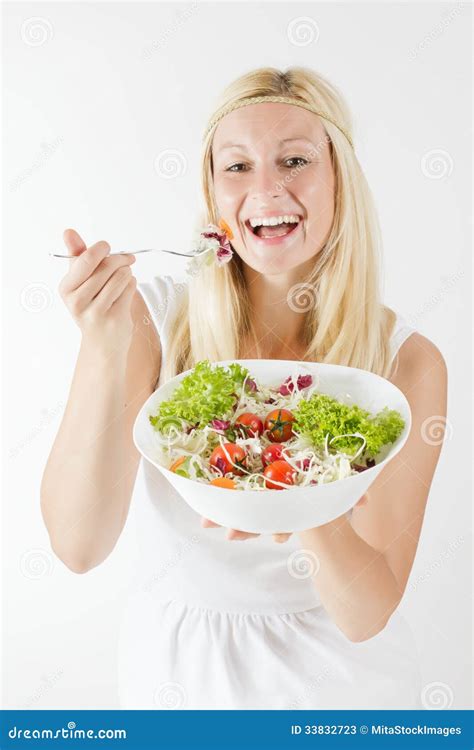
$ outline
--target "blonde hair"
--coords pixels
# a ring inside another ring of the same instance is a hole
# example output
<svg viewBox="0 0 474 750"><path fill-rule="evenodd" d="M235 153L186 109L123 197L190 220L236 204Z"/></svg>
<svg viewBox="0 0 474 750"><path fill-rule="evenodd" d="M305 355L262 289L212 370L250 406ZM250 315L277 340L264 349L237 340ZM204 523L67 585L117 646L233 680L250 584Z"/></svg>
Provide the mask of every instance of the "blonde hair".
<svg viewBox="0 0 474 750"><path fill-rule="evenodd" d="M388 378L391 358L390 337L396 314L381 303L379 286L381 255L380 229L373 201L367 182L351 145L339 129L328 120L322 119L330 146L336 181L334 219L328 239L316 256L309 276L300 286L300 301L311 294L310 305L304 306L306 346L304 360L346 365L368 370ZM180 294L161 375L163 382L195 365L197 361L207 358L212 361L246 358L240 349L242 340L253 340L259 359L262 355L249 313L250 305L240 256L235 251L232 260L223 266L209 265L189 277L188 294ZM254 70L240 77L225 89L209 122L222 107L251 96L275 95L291 96L324 110L350 134L352 130L347 106L338 90L320 75L307 68L293 67L284 72L267 67ZM199 225L218 224L219 217L213 191L212 154L213 128L208 132L203 144L202 161L202 184L205 206Z"/></svg>

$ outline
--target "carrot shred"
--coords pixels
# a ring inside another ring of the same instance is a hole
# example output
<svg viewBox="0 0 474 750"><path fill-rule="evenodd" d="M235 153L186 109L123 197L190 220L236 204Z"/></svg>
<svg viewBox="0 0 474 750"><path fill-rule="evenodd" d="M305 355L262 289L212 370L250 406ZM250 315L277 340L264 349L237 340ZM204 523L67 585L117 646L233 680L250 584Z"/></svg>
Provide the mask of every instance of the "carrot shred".
<svg viewBox="0 0 474 750"><path fill-rule="evenodd" d="M232 479L224 477L219 477L210 481L211 486L212 485L230 489L234 489L236 488L236 484L235 483Z"/></svg>
<svg viewBox="0 0 474 750"><path fill-rule="evenodd" d="M219 221L219 225L218 223L219 228L223 230L227 236L229 240L233 240L233 234L229 226L222 217Z"/></svg>

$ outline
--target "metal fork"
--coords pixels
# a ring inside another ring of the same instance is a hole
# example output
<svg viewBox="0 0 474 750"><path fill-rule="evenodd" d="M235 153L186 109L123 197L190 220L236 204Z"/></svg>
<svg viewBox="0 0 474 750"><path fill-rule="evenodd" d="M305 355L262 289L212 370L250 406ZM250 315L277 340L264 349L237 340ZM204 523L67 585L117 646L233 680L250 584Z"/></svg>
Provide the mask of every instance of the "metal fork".
<svg viewBox="0 0 474 750"><path fill-rule="evenodd" d="M180 256L189 258L196 257L208 251L208 249L201 250L195 253L184 253L175 251L160 249L143 249L135 251L121 251L114 253L109 253L108 257L116 255L129 254L135 255L140 253L157 252L163 252L173 254ZM49 253L49 257L70 258L68 259L74 258L79 256L59 254L53 253Z"/></svg>

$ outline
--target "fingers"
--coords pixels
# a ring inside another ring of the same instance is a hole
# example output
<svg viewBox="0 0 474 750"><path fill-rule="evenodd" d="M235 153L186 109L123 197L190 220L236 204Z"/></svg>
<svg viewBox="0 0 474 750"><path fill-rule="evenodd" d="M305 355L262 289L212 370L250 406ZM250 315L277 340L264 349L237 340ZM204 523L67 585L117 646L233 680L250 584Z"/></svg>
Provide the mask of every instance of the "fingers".
<svg viewBox="0 0 474 750"><path fill-rule="evenodd" d="M117 270L121 268L128 268L137 260L133 254L128 254L113 256L109 256L110 245L105 242L98 242L83 253L81 257L73 261L70 269L59 285L59 292L64 300L68 299L76 314L78 314L94 300ZM116 298L111 294L109 301L109 307ZM130 272L125 274L130 278ZM121 272L123 277L125 272ZM114 281L118 281L117 276Z"/></svg>
<svg viewBox="0 0 474 750"><path fill-rule="evenodd" d="M68 273L62 280L60 286L60 292L64 295L69 294L74 291L85 281L91 276L97 267L110 252L110 244L104 241L99 241L87 249L83 250L74 260L70 261L70 268Z"/></svg>
<svg viewBox="0 0 474 750"><path fill-rule="evenodd" d="M234 529L228 529L226 538L231 541L247 540L261 535L257 533L245 532ZM273 540L277 543L283 543L287 541L293 533L291 532L282 532L273 534ZM201 526L204 528L210 528L221 527L220 525L204 517L201 517Z"/></svg>
<svg viewBox="0 0 474 750"><path fill-rule="evenodd" d="M255 533L245 532L233 529L228 529L226 538L229 540L245 540L253 538L260 536L260 534Z"/></svg>
<svg viewBox="0 0 474 750"><path fill-rule="evenodd" d="M278 534L273 534L273 540L277 543L283 543L287 541L293 533L276 533Z"/></svg>
<svg viewBox="0 0 474 750"><path fill-rule="evenodd" d="M228 529L226 538L231 541L236 540L236 541L250 539L261 535L260 534L240 531L235 529ZM214 522L209 519L202 517L201 520L201 526L204 528L209 528L220 527L220 525Z"/></svg>
<svg viewBox="0 0 474 750"><path fill-rule="evenodd" d="M63 239L70 255L75 256L79 255L87 249L84 241L78 233L73 229L66 229L63 234ZM72 266L72 262L69 260L70 266Z"/></svg>
<svg viewBox="0 0 474 750"><path fill-rule="evenodd" d="M132 274L131 265L122 265L112 273L103 287L91 302L90 307L92 311L104 312L109 309L127 287L132 288L132 284L135 285L136 281Z"/></svg>
<svg viewBox="0 0 474 750"><path fill-rule="evenodd" d="M365 493L359 500L356 504L355 507L361 507L367 504L368 500L368 493Z"/></svg>
<svg viewBox="0 0 474 750"><path fill-rule="evenodd" d="M218 527L220 527L220 525L214 522L209 519L202 517L201 520L201 526L205 528Z"/></svg>
<svg viewBox="0 0 474 750"><path fill-rule="evenodd" d="M114 310L120 308L120 306L125 306L130 307L130 299L135 293L137 286L138 282L135 276L132 275L129 280L122 293L113 303L111 306ZM138 292L136 293L141 296Z"/></svg>

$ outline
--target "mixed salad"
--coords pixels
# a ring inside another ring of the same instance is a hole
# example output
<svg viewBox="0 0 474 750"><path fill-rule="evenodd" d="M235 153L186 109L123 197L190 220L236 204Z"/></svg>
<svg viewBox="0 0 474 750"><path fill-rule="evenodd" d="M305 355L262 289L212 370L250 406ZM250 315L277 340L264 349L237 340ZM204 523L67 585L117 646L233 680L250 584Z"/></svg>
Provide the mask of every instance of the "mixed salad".
<svg viewBox="0 0 474 750"><path fill-rule="evenodd" d="M399 437L404 427L404 421L397 411L386 408L374 415L354 404L342 402L319 391L312 374L292 374L278 385L268 386L257 382L248 369L236 362L227 366L211 365L210 360L201 360L182 380L170 399L160 402L156 416L148 416L155 433L159 464L179 475L196 481L236 490L284 489L293 486L320 484L342 479L376 465L382 452Z"/></svg>

